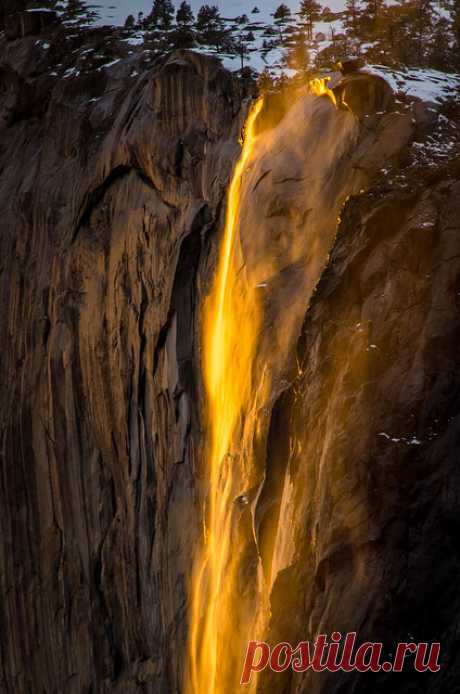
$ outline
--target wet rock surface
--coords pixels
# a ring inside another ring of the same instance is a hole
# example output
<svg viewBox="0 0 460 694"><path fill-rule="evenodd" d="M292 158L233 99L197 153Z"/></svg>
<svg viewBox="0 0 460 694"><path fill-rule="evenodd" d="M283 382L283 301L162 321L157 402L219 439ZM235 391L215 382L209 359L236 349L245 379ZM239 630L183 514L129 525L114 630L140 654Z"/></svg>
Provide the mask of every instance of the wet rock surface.
<svg viewBox="0 0 460 694"><path fill-rule="evenodd" d="M0 106L0 202L2 213L0 260L1 359L0 609L0 690L13 694L134 692L180 693L187 624L187 583L202 520L197 496L203 477L199 316L217 253L224 200L246 106L247 90L213 60L184 51L153 60L126 51L101 31L70 37L58 27L50 49L32 37L1 42L0 78L4 97ZM383 640L390 650L397 640L441 640L445 657L443 672L418 684L420 676L337 677L279 675L260 680L260 692L415 692L455 692L458 607L454 583L460 559L457 544L458 493L456 463L458 416L459 170L454 152L449 163L426 168L411 161L411 142L426 137L427 112L419 103L379 116L362 114L363 148L355 150L356 170L375 177L370 191L348 199L330 258L305 317L302 333L288 363L293 366L270 412L264 483L256 514L263 565L278 568L271 596L273 614L269 641L310 639L319 632L359 630L362 639ZM285 517L291 539L277 555L266 529ZM272 214L289 226L289 217L274 200ZM281 202L298 181L279 182ZM379 173L383 155L392 175ZM78 57L67 63L70 44Z"/></svg>
<svg viewBox="0 0 460 694"><path fill-rule="evenodd" d="M306 317L297 352L299 372L291 388L285 391L276 406L272 427L278 442L268 456L269 479L276 474L284 474L283 496L274 511L291 519L292 553L276 560L285 566L272 593L272 639L297 641L322 633L358 631L361 641L383 641L385 657L391 662L397 641L442 642L442 672L434 675L377 675L308 675L269 679L262 683L258 691L326 692L453 692L458 670L455 645L459 604L453 577L458 573L456 458L459 432L458 417L458 293L459 261L458 180L448 179L430 188L408 193L367 194L348 203L328 267L321 280ZM282 473L277 454L290 441L290 455L284 453Z"/></svg>

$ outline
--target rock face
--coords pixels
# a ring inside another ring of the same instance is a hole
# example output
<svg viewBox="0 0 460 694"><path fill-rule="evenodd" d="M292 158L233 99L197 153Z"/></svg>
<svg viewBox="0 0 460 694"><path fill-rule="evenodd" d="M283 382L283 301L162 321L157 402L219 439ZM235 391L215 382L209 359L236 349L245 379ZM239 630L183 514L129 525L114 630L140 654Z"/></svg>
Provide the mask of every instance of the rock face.
<svg viewBox="0 0 460 694"><path fill-rule="evenodd" d="M185 636L185 571L190 565L194 534L199 526L193 500L196 454L188 433L199 430L196 381L195 315L205 272L198 276L207 235L217 223L232 161L237 152L239 121L243 117L241 88L216 62L191 54L177 54L141 76L107 88L104 96L88 98L86 81L56 83L43 117L24 117L13 110L1 135L2 273L1 287L2 383L1 587L5 600L1 615L2 663L0 690L11 692L46 692L179 691Z"/></svg>
<svg viewBox="0 0 460 694"><path fill-rule="evenodd" d="M31 35L36 35L41 33L45 29L57 22L57 13L50 10L37 10L33 11L27 11L19 13L17 12L11 15L6 15L4 22L5 26L5 34L8 39L16 39Z"/></svg>
<svg viewBox="0 0 460 694"><path fill-rule="evenodd" d="M0 9L0 30L4 30L6 18L16 13L24 10L27 4L26 0L4 0Z"/></svg>
<svg viewBox="0 0 460 694"><path fill-rule="evenodd" d="M455 692L458 664L455 645L459 604L453 577L458 572L459 556L457 541L458 498L456 452L460 433L458 415L458 308L459 254L458 179L448 177L410 192L376 191L348 202L333 253L310 306L298 345L299 374L277 402L272 422L272 445L269 449L267 487L276 474L284 477L277 513L293 520L289 528L293 549L272 593L272 641L286 639L294 643L321 633L358 631L361 641L383 641L386 655L393 654L397 641L442 642L442 671L433 675L318 675L266 678L260 692L368 692L372 677L372 692Z"/></svg>
<svg viewBox="0 0 460 694"><path fill-rule="evenodd" d="M2 211L0 246L1 367L0 610L0 690L13 694L135 692L170 694L182 692L189 574L201 525L202 440L199 313L215 261L226 189L245 112L245 87L211 59L181 51L146 66L138 55L98 70L76 70L56 81L34 38L2 44L1 77L5 95L0 112L0 203ZM265 548L264 529L284 518L290 541L268 549L268 561L279 568L271 593L270 641L310 639L320 631L359 631L361 639L383 640L389 653L398 640L441 640L444 656L443 672L423 679L423 691L438 694L456 691L458 598L454 579L460 562L457 535L459 486L455 452L459 434L459 179L455 165L427 169L411 165L409 148L429 119L418 107L365 122L367 149L356 162L376 174L383 149L392 146L394 179L377 178L371 190L348 200L327 267L312 299L291 362L296 364L272 406L260 507L269 510L258 516L259 544ZM259 692L365 693L370 689L365 677L266 675L259 680ZM416 693L420 676L374 676L372 692Z"/></svg>
<svg viewBox="0 0 460 694"><path fill-rule="evenodd" d="M360 118L379 112L384 112L389 109L392 101L392 90L383 78L361 72L355 72L350 74L345 73L341 79L339 84L334 90L335 96L340 107L349 110L354 114Z"/></svg>

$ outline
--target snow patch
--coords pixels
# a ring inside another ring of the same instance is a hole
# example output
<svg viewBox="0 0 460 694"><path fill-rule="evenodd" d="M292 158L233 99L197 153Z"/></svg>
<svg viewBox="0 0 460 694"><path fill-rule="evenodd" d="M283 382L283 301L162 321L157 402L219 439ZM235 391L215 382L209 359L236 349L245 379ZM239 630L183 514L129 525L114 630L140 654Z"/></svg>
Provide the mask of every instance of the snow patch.
<svg viewBox="0 0 460 694"><path fill-rule="evenodd" d="M385 66L377 65L370 65L365 68L365 71L371 74L375 74L385 79L396 93L401 92L408 96L419 98L423 101L438 104L444 101L455 94L460 88L460 75L452 73L446 73L432 69L413 68L405 70L394 70Z"/></svg>
<svg viewBox="0 0 460 694"><path fill-rule="evenodd" d="M408 438L406 437L397 438L392 436L385 432L381 432L377 435L395 443L404 443L405 445L412 446L416 445L417 446L422 445L423 442L418 439L414 436Z"/></svg>

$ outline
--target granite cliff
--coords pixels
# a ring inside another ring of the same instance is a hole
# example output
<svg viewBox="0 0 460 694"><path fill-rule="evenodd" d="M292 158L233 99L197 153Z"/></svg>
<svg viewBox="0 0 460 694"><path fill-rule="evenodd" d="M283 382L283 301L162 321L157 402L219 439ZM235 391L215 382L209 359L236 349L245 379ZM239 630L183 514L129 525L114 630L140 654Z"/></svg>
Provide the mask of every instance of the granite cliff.
<svg viewBox="0 0 460 694"><path fill-rule="evenodd" d="M128 56L105 29L72 36L61 27L20 29L0 39L0 255L1 435L0 542L0 690L13 694L181 693L187 635L188 582L202 519L203 388L200 370L200 312L215 267L229 177L239 151L238 139L255 86L230 75L215 59L184 50L152 59L138 52ZM385 98L368 103L360 88L354 92L357 133L352 158L356 176L344 202L337 234L332 227L318 283L289 349L282 380L273 395L259 459L261 494L251 507L262 563L279 567L271 591L270 640L308 640L321 630L355 631L391 646L399 639L438 640L443 644L443 669L439 675L364 676L263 676L259 692L376 692L452 694L457 690L458 599L455 584L460 558L457 537L459 494L456 452L459 434L459 355L460 176L455 103L434 111L418 100ZM290 227L296 205L282 201L302 198L302 181L284 175L273 199L264 173L256 217ZM449 158L419 156L434 128L441 139L453 140ZM290 541L273 548L267 529L288 517ZM86 57L88 50L114 52L114 65ZM275 319L290 311L290 293L271 316ZM272 128L286 116L280 108Z"/></svg>

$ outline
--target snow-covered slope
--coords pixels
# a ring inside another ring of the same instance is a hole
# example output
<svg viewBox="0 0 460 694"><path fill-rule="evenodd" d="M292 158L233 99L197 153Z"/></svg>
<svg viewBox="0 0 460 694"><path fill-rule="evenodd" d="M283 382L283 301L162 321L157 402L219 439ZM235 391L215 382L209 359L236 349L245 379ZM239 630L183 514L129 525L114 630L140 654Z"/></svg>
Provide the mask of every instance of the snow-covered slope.
<svg viewBox="0 0 460 694"><path fill-rule="evenodd" d="M136 14L141 11L146 15L151 9L153 0L101 0L95 3L99 8L100 18L98 23L123 24L128 14ZM256 5L260 11L258 19L265 22L269 21L271 15L277 7L281 4L281 0L213 0L206 3L219 6L222 16L232 17L244 14L249 15ZM329 0L323 3L336 12L345 8L345 0ZM299 5L298 0L284 0L284 4L288 5L294 13ZM188 0L195 12L204 4L204 0ZM173 0L176 7L180 4L179 0Z"/></svg>
<svg viewBox="0 0 460 694"><path fill-rule="evenodd" d="M422 69L412 68L404 70L393 70L385 66L374 65L366 68L367 71L379 75L385 79L396 93L401 92L409 96L416 97L424 101L438 104L451 97L458 95L460 87L460 76L455 74L451 74L431 69Z"/></svg>

